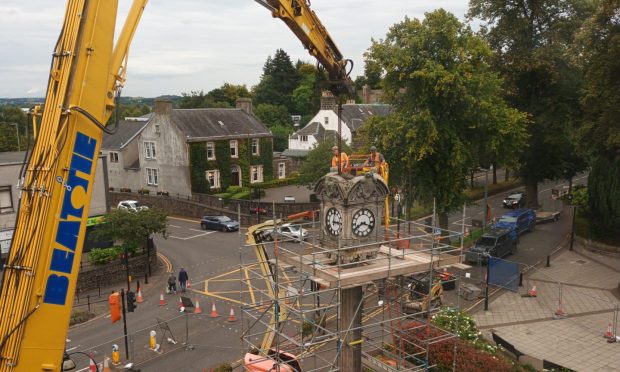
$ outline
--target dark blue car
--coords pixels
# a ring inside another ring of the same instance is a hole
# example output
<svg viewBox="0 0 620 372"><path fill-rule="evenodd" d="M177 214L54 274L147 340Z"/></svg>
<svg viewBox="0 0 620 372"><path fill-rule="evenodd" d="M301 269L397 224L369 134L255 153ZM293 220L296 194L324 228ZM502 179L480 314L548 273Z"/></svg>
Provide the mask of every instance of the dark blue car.
<svg viewBox="0 0 620 372"><path fill-rule="evenodd" d="M494 226L498 228L507 228L511 229L511 237L517 241L519 235L527 231L532 231L535 229L536 221L536 216L534 211L530 209L517 209L501 216Z"/></svg>

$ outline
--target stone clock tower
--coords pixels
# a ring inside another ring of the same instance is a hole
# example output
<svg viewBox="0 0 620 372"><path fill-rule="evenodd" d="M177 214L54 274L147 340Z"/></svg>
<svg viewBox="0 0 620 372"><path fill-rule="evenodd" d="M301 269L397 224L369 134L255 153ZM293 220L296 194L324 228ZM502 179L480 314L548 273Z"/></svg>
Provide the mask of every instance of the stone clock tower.
<svg viewBox="0 0 620 372"><path fill-rule="evenodd" d="M321 201L321 245L330 250L339 248L339 254L332 252L329 256L336 261L339 257L341 263L353 262L375 257L379 246L371 244L382 240L384 233L385 200L388 190L386 183L379 175L370 172L350 179L344 178L336 173L330 173L319 180L315 187L315 193Z"/></svg>

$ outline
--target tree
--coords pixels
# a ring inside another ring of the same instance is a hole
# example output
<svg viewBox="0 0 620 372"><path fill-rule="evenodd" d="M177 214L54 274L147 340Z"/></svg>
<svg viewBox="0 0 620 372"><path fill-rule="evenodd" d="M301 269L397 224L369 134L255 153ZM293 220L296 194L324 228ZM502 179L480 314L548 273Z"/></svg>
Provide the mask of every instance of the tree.
<svg viewBox="0 0 620 372"><path fill-rule="evenodd" d="M617 237L620 230L620 98L618 93L620 89L620 20L620 3L616 0L604 0L599 2L597 10L584 24L578 38L578 48L577 55L582 56L581 60L585 71L585 85L581 103L586 113L580 131L580 142L582 150L590 156L593 165L588 180L588 195L589 213L599 235L603 237Z"/></svg>
<svg viewBox="0 0 620 372"><path fill-rule="evenodd" d="M337 143L333 140L326 139L314 147L308 154L300 166L298 181L306 186L311 187L322 177L330 171L331 164L331 160L333 156L331 149ZM342 151L348 154L350 153L350 149L343 140L342 142Z"/></svg>
<svg viewBox="0 0 620 372"><path fill-rule="evenodd" d="M185 109L196 108L206 108L207 106L206 100L206 96L203 90L198 91L192 91L188 93L183 92L181 100L179 102L179 108Z"/></svg>
<svg viewBox="0 0 620 372"><path fill-rule="evenodd" d="M277 124L278 125L271 126L270 129L273 135L273 151L285 151L288 147L288 138L293 132L292 126L285 126Z"/></svg>
<svg viewBox="0 0 620 372"><path fill-rule="evenodd" d="M120 104L119 111L120 113L119 118L122 120L127 117L138 117L142 116L151 112L151 107L146 104ZM108 121L108 125L116 123L116 110L114 110Z"/></svg>
<svg viewBox="0 0 620 372"><path fill-rule="evenodd" d="M372 89L380 89L382 77L381 76L381 68L375 63L367 59L365 62L364 71L364 75L359 76L355 79L354 83L356 90L361 90L366 84Z"/></svg>
<svg viewBox="0 0 620 372"><path fill-rule="evenodd" d="M261 103L256 106L253 111L255 116L263 122L266 126L270 128L274 126L285 126L292 127L292 119L285 106L280 105L278 106L269 104Z"/></svg>
<svg viewBox="0 0 620 372"><path fill-rule="evenodd" d="M237 85L225 83L220 87L212 90L207 93L205 97L205 101L206 107L235 107L238 98L247 98L252 96L245 85Z"/></svg>
<svg viewBox="0 0 620 372"><path fill-rule="evenodd" d="M528 128L530 136L528 146L521 151L517 173L524 181L528 195L528 206L537 207L538 183L546 179L555 179L571 173L576 167L574 153L570 153L574 146L572 133L576 120L581 114L578 103L581 86L581 71L570 62L569 49L580 24L590 11L591 2L576 0L555 0L507 2L498 0L470 0L469 17L482 20L481 31L497 55L496 65L505 81L508 101L514 107L529 114L530 124Z"/></svg>
<svg viewBox="0 0 620 372"><path fill-rule="evenodd" d="M105 239L119 241L127 251L134 252L140 247L144 247L149 236L156 233L161 233L165 238L167 234L166 214L158 209L153 208L149 209L145 209L135 212L122 209L116 209L105 215L103 222L95 231L95 236Z"/></svg>
<svg viewBox="0 0 620 372"><path fill-rule="evenodd" d="M18 139L17 135L19 131L19 150L25 151L27 145L26 126L31 124L26 122L26 116L19 107L13 106L0 106L0 152L11 151L18 151Z"/></svg>
<svg viewBox="0 0 620 372"><path fill-rule="evenodd" d="M375 143L391 164L391 181L403 186L409 204L414 197L430 205L436 199L440 225L447 229L448 213L462 206L464 200L465 179L471 168L482 165L483 156L501 141L500 136L508 136L517 148L525 142L525 115L508 107L502 98L501 80L490 68L492 53L488 45L453 15L442 9L429 13L423 21L407 19L391 27L384 41L374 41L367 54L367 58L383 70L384 99L395 108L388 117L372 117L366 129L369 143Z"/></svg>
<svg viewBox="0 0 620 372"><path fill-rule="evenodd" d="M263 68L263 74L259 83L254 89L254 93L256 104L265 103L275 105L282 105L286 107L289 112L293 112L295 108L292 99L292 95L299 82L299 77L295 68L292 63L290 58L286 52L279 48L273 58L269 56Z"/></svg>

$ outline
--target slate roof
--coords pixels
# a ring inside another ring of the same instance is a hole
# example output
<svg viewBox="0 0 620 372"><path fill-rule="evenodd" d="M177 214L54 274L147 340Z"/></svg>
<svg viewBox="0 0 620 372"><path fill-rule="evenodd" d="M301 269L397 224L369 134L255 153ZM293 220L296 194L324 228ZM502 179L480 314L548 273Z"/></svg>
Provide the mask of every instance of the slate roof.
<svg viewBox="0 0 620 372"><path fill-rule="evenodd" d="M297 139L301 136L314 136L318 138L322 138L325 131L324 127L320 123L316 122L312 122L296 132L291 135L291 139Z"/></svg>
<svg viewBox="0 0 620 372"><path fill-rule="evenodd" d="M209 139L222 139L242 137L249 135L253 137L272 137L271 133L259 119L254 116L247 113L241 109L232 109L209 108L205 109L174 109L169 116L171 120L187 138L188 142L199 141L203 141ZM152 120L157 120L157 114Z"/></svg>
<svg viewBox="0 0 620 372"><path fill-rule="evenodd" d="M119 129L113 134L104 133L103 140L101 148L104 150L120 150L123 148L136 136L145 128L149 121L141 120L121 120L119 123Z"/></svg>
<svg viewBox="0 0 620 372"><path fill-rule="evenodd" d="M296 157L303 157L307 156L310 150L294 149L285 149L282 153L283 156Z"/></svg>
<svg viewBox="0 0 620 372"><path fill-rule="evenodd" d="M352 131L357 131L363 124L368 119L373 116L381 116L381 117L389 115L392 109L390 105L380 104L344 104L342 107L342 119Z"/></svg>

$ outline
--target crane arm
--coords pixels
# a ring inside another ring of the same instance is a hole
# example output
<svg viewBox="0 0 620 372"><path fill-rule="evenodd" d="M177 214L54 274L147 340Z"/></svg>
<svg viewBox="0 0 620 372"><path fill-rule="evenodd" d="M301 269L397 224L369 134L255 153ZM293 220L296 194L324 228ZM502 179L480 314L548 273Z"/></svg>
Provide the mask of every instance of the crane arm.
<svg viewBox="0 0 620 372"><path fill-rule="evenodd" d="M336 95L345 94L351 96L355 95L352 82L349 76L352 66L352 61L344 58L329 34L315 13L310 8L309 1L305 0L254 0L272 12L272 17L281 19L297 37L312 56L316 58L322 67L327 71L331 85L331 91Z"/></svg>
<svg viewBox="0 0 620 372"><path fill-rule="evenodd" d="M114 32L119 0L68 0L63 26L54 52L44 108L34 148L31 153L24 183L21 192L17 220L11 247L1 283L0 304L0 371L60 371L62 363L65 342L76 285L96 167L102 136L103 123L107 121L114 106L114 94L124 75L124 68L119 72L141 12L148 0L134 0L130 17L114 51Z"/></svg>

